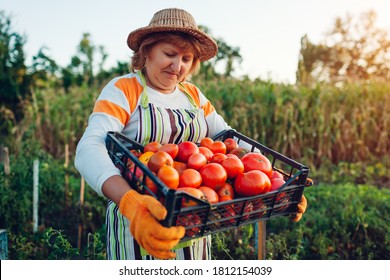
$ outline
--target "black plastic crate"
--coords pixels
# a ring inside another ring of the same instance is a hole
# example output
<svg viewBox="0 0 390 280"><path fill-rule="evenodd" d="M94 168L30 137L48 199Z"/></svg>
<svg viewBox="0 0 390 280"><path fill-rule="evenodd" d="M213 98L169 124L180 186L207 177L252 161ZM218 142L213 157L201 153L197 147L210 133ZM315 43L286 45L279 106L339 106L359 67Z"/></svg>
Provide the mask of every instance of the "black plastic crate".
<svg viewBox="0 0 390 280"><path fill-rule="evenodd" d="M152 195L166 207L168 214L162 225L167 226L180 225L186 227L186 234L183 241L242 226L260 221L297 213L297 206L302 196L308 175L309 168L269 148L234 130L225 130L212 139L222 141L228 138L234 138L240 145L252 151L259 151L270 159L273 169L283 173L286 182L282 187L275 191L251 197L239 197L232 200L211 204L204 200L198 199L182 191L170 189L142 163L137 159L137 153L143 151L143 146L118 132L108 132L106 140L107 149L111 159L121 172L122 176L127 180L131 187L141 193ZM158 188L157 196L148 188L146 182L148 177ZM194 202L196 206L182 207L182 199ZM143 172L143 176L138 175Z"/></svg>

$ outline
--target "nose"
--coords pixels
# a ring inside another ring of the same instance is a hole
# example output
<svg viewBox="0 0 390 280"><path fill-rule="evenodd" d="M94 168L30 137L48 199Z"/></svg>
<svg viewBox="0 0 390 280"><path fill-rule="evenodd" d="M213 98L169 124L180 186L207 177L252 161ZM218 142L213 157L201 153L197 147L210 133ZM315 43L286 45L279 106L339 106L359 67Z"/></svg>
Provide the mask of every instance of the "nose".
<svg viewBox="0 0 390 280"><path fill-rule="evenodd" d="M180 71L182 67L183 62L181 58L177 57L176 58L172 60L172 62L171 66L172 70L176 73L180 73Z"/></svg>

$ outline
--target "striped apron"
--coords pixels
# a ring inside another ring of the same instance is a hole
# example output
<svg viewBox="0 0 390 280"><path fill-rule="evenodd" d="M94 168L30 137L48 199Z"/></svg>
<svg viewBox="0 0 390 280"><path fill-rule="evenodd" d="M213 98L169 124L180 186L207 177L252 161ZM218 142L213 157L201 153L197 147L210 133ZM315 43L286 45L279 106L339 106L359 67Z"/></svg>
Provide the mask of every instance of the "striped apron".
<svg viewBox="0 0 390 280"><path fill-rule="evenodd" d="M155 106L149 102L146 90L146 83L143 75L139 71L144 89L140 97L141 101L138 106L139 118L137 135L135 140L143 145L153 141L157 141L163 144L168 143L179 143L183 141L201 142L199 141L208 135L208 127L205 119L203 110L198 107L192 97L191 97L183 84L179 84L180 90L184 92L189 99L192 106L192 110L184 109L169 109ZM108 259L119 259L123 260L138 259L155 259L150 255L146 255L144 250L140 247L131 234L129 228L129 220L120 214L117 204L109 200L106 215L107 245L107 255ZM204 260L211 259L211 236L196 239L190 242L180 243L175 250L177 260Z"/></svg>

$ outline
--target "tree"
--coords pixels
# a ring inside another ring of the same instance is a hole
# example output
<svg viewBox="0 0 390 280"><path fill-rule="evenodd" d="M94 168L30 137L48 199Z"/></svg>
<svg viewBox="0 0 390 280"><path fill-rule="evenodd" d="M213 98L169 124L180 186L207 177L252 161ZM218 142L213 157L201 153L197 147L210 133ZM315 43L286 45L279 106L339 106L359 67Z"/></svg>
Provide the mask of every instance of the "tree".
<svg viewBox="0 0 390 280"><path fill-rule="evenodd" d="M27 68L25 64L25 56L23 48L25 43L24 37L12 30L11 16L6 15L4 11L0 11L0 106L4 106L14 112L17 120L22 117L22 112L19 107L20 101L30 94L29 85L30 79L27 73Z"/></svg>
<svg viewBox="0 0 390 280"><path fill-rule="evenodd" d="M349 15L344 19L336 18L333 28L329 31L323 42L317 45L310 42L307 36L302 37L301 47L297 73L297 82L306 85L310 85L315 81L322 82L322 81L334 84L340 84L348 82L352 82L372 80L380 80L387 81L390 77L390 41L386 31L375 26L376 18L376 13L372 10L362 14L356 19Z"/></svg>

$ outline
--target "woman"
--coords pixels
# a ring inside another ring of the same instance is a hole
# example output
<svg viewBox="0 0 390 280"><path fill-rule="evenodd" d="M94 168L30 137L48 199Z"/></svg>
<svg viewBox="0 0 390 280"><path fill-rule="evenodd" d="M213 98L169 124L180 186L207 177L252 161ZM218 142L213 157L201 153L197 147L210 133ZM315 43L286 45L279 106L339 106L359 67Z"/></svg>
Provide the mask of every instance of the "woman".
<svg viewBox="0 0 390 280"><path fill-rule="evenodd" d="M187 78L198 70L200 62L208 60L217 54L217 46L213 39L198 29L194 19L188 12L180 9L165 9L156 13L147 27L140 28L130 33L127 41L128 45L134 52L131 65L132 73L114 79L105 86L96 102L86 130L77 147L75 165L90 186L98 193L109 199L106 221L107 231L107 253L109 259L172 259L210 259L210 237L201 238L189 243L179 243L185 232L183 226L166 228L159 223L166 215L166 209L153 197L139 194L130 188L110 159L105 146L105 139L108 131L119 131L142 144L157 141L161 143L177 143L188 140L198 142L206 136L211 137L229 127L207 99L194 85L185 82Z"/></svg>

